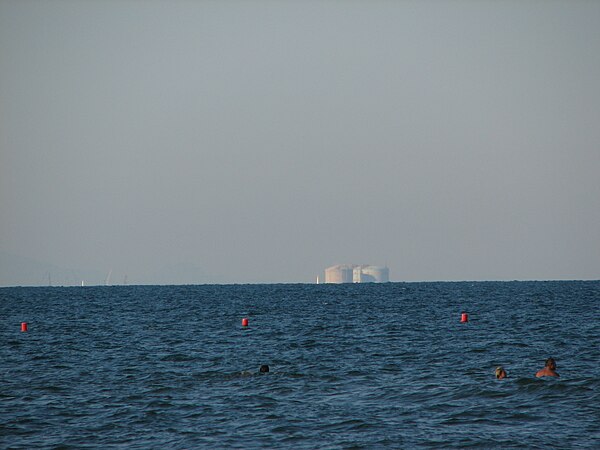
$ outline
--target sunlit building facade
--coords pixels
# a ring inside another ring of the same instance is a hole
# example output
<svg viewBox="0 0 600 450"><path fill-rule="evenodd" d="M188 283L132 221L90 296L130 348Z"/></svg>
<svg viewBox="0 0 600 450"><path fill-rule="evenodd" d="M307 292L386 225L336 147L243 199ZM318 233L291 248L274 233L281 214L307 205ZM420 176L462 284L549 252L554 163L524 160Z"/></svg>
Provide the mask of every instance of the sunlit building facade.
<svg viewBox="0 0 600 450"><path fill-rule="evenodd" d="M332 283L336 284L347 283L378 283L389 282L389 269L386 267L367 265L342 264L332 266L325 269L325 283Z"/></svg>

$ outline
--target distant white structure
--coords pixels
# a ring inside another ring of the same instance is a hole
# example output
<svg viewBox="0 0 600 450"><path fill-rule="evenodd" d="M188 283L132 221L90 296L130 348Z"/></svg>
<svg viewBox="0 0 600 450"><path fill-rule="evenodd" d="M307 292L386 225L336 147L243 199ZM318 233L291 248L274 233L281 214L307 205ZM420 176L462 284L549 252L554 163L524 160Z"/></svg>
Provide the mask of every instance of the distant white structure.
<svg viewBox="0 0 600 450"><path fill-rule="evenodd" d="M389 269L386 267L374 266L371 265L367 266L362 266L358 271L358 280L353 279L354 282L373 282L378 283L389 282ZM357 272L356 268L354 273Z"/></svg>
<svg viewBox="0 0 600 450"><path fill-rule="evenodd" d="M325 283L351 283L353 279L353 266L349 265L336 265L325 269Z"/></svg>
<svg viewBox="0 0 600 450"><path fill-rule="evenodd" d="M334 283L338 284L343 283L370 283L368 282L378 283L389 282L389 269L386 267L367 265L344 264L329 267L325 269L325 283Z"/></svg>

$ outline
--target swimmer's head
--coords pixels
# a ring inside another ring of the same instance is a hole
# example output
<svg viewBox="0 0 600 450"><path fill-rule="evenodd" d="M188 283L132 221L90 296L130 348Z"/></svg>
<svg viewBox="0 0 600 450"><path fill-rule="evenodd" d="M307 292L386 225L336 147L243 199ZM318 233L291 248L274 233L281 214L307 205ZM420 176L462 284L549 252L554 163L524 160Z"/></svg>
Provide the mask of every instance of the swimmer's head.
<svg viewBox="0 0 600 450"><path fill-rule="evenodd" d="M506 377L507 375L506 371L503 369L504 368L500 366L496 368L495 373L497 379L502 379Z"/></svg>
<svg viewBox="0 0 600 450"><path fill-rule="evenodd" d="M553 370L556 369L556 363L554 359L552 358L548 358L545 362L545 366Z"/></svg>
<svg viewBox="0 0 600 450"><path fill-rule="evenodd" d="M265 364L266 365L261 365L259 370L261 373L265 373L269 372L269 366Z"/></svg>

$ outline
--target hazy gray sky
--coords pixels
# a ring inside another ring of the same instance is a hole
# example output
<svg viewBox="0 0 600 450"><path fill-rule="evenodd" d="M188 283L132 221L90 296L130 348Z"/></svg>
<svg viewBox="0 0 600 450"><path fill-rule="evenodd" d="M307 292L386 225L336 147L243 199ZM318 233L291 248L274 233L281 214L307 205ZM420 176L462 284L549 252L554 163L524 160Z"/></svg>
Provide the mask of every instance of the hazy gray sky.
<svg viewBox="0 0 600 450"><path fill-rule="evenodd" d="M388 264L391 280L600 279L600 2L596 1L52 1L0 1L0 251L75 270L96 270L137 283L193 282L197 272L199 282L313 282L325 267L338 263Z"/></svg>

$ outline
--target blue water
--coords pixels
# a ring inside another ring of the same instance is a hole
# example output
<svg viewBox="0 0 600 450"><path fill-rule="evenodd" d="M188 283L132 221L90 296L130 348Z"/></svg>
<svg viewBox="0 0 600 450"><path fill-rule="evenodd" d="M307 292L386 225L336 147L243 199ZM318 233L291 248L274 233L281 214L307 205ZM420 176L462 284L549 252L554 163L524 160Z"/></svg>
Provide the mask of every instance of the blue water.
<svg viewBox="0 0 600 450"><path fill-rule="evenodd" d="M0 448L414 448L600 448L600 282L390 283L386 284L335 285L134 286L50 288L1 288L0 298ZM561 379L533 377L549 355L556 358ZM493 370L500 364L506 368L510 378L496 381ZM269 374L258 374L260 364L270 365ZM469 323L460 324L460 313L469 312ZM29 332L20 332L22 321L29 322ZM249 317L249 328L241 327L241 318Z"/></svg>

